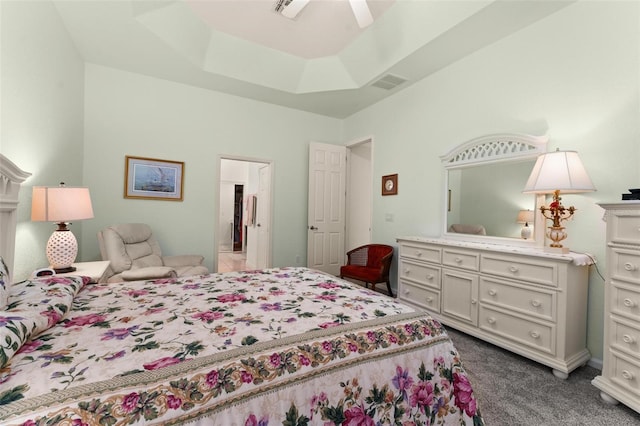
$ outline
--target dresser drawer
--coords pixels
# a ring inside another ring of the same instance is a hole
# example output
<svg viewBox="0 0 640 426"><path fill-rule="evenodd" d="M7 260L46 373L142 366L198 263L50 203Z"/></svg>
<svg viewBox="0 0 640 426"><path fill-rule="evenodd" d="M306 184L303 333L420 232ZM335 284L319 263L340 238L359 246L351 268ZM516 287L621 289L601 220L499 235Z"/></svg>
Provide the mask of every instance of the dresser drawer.
<svg viewBox="0 0 640 426"><path fill-rule="evenodd" d="M611 364L609 367L609 374L612 382L632 392L637 396L640 395L640 365L636 359L614 351L610 351L610 358Z"/></svg>
<svg viewBox="0 0 640 426"><path fill-rule="evenodd" d="M436 290L419 286L407 281L402 280L398 297L402 300L407 300L410 304L422 307L432 312L440 313L440 292Z"/></svg>
<svg viewBox="0 0 640 426"><path fill-rule="evenodd" d="M612 242L626 244L636 244L640 245L640 215L636 214L627 214L621 213L621 214L609 216L608 221L609 221L608 225L610 228L610 237Z"/></svg>
<svg viewBox="0 0 640 426"><path fill-rule="evenodd" d="M551 324L530 320L498 310L493 309L485 305L481 305L479 311L479 316L478 327L485 331L511 340L515 342L519 345L524 345L549 354L555 354L555 327Z"/></svg>
<svg viewBox="0 0 640 426"><path fill-rule="evenodd" d="M613 317L610 322L611 346L622 352L627 353L639 359L640 361L640 324Z"/></svg>
<svg viewBox="0 0 640 426"><path fill-rule="evenodd" d="M552 321L556 321L556 292L552 290L547 290L540 288L535 288L502 281L493 278L481 277L479 288L479 299L481 303L488 303L519 312L526 315L534 315L545 320Z"/></svg>
<svg viewBox="0 0 640 426"><path fill-rule="evenodd" d="M520 256L514 256L496 255L483 253L481 259L481 272L485 273L517 280L523 280L538 284L550 286L557 286L557 264L553 262L547 262L539 259L534 262Z"/></svg>
<svg viewBox="0 0 640 426"><path fill-rule="evenodd" d="M442 254L442 264L468 270L477 271L479 268L479 263L480 257L478 253L469 251L460 250L445 248Z"/></svg>
<svg viewBox="0 0 640 426"><path fill-rule="evenodd" d="M427 261L435 263L441 263L441 248L436 246L431 246L418 244L406 243L402 243L400 246L400 256L417 260Z"/></svg>
<svg viewBox="0 0 640 426"><path fill-rule="evenodd" d="M403 279L410 280L436 289L440 289L440 274L441 270L439 267L428 264L402 259L400 262L400 277Z"/></svg>
<svg viewBox="0 0 640 426"><path fill-rule="evenodd" d="M610 299L611 307L610 305L611 312L628 318L634 321L640 321L640 293L638 288L634 286L624 284L613 280L610 284L611 299Z"/></svg>
<svg viewBox="0 0 640 426"><path fill-rule="evenodd" d="M613 279L617 279L626 280L640 285L640 251L629 250L616 248L612 248L610 251L609 267L611 271L611 275Z"/></svg>

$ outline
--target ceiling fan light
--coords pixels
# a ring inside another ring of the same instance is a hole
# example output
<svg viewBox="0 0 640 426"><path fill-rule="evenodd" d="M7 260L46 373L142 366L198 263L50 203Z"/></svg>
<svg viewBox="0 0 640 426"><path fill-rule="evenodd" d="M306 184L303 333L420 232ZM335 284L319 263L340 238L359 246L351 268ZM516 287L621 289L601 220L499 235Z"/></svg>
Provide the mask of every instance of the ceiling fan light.
<svg viewBox="0 0 640 426"><path fill-rule="evenodd" d="M349 0L350 5L352 9L357 22L360 28L365 28L373 23L373 18L368 6L365 0Z"/></svg>
<svg viewBox="0 0 640 426"><path fill-rule="evenodd" d="M281 11L282 15L290 19L294 19L301 11L307 4L310 0L291 0L289 4Z"/></svg>

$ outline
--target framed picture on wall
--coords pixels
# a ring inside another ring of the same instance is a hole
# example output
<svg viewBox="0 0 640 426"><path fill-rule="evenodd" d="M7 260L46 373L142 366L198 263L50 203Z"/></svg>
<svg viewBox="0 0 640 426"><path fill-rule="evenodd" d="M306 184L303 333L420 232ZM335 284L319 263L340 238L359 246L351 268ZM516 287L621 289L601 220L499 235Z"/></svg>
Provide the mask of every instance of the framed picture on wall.
<svg viewBox="0 0 640 426"><path fill-rule="evenodd" d="M382 195L396 195L398 191L398 174L388 175L382 176Z"/></svg>
<svg viewBox="0 0 640 426"><path fill-rule="evenodd" d="M183 193L184 162L157 159L140 157L125 156L125 182L124 197L135 199L149 199L173 201L183 201Z"/></svg>

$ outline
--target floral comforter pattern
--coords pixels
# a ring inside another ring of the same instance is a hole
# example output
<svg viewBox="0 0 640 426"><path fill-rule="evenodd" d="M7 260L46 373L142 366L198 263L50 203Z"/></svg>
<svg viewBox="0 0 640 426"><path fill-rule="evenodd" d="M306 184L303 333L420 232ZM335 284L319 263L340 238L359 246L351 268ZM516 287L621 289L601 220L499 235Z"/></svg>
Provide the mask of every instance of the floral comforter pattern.
<svg viewBox="0 0 640 426"><path fill-rule="evenodd" d="M78 425L161 424L193 423L235 425L269 425L482 424L475 397L457 353L439 322L385 296L316 271L303 268L280 268L172 279L108 284L86 284L86 280L68 280L68 291L55 291L65 297L77 292L68 309L44 289L52 285L64 287L64 283L42 280L12 285L8 309L0 314L0 327L26 308L48 312L53 302L60 314L49 328L26 338L0 371L0 421L4 424L31 425L70 424ZM38 290L39 303L34 304L29 288Z"/></svg>

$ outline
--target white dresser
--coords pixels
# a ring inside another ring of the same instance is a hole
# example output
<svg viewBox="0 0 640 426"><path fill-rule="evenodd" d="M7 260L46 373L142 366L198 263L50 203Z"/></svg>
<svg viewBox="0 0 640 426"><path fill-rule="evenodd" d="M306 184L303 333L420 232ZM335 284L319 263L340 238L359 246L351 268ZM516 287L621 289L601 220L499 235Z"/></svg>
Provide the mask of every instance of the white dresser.
<svg viewBox="0 0 640 426"><path fill-rule="evenodd" d="M551 367L556 376L566 379L571 371L587 362L591 358L586 346L586 321L589 265L594 262L588 255L571 253L565 255L546 253L540 248L518 247L435 238L408 237L397 239L399 246L398 298L412 306L425 309L444 324Z"/></svg>
<svg viewBox="0 0 640 426"><path fill-rule="evenodd" d="M613 204L600 204L606 211L605 217L607 224L607 270L605 287L604 318L605 322L604 335L603 367L602 374L592 381L593 385L600 389L602 398L609 403L621 402L640 413L640 202L627 201Z"/></svg>

